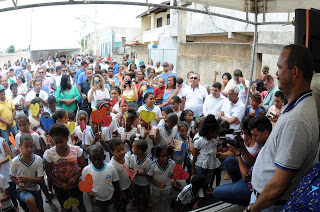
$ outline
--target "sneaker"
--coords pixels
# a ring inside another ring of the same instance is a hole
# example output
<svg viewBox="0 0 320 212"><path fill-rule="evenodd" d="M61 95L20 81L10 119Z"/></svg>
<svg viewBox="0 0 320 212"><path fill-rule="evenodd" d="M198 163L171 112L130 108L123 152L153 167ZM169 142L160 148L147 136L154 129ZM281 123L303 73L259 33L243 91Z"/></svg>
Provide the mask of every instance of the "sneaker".
<svg viewBox="0 0 320 212"><path fill-rule="evenodd" d="M133 201L131 199L129 203L126 207L127 209L132 210L134 208L133 205Z"/></svg>

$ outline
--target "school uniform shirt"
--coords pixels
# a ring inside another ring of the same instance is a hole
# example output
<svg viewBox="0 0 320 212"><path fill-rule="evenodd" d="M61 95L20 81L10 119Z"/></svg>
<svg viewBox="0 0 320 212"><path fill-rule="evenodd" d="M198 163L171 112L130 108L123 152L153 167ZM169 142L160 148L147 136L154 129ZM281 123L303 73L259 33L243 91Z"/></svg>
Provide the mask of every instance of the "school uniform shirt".
<svg viewBox="0 0 320 212"><path fill-rule="evenodd" d="M172 176L173 172L173 170L176 164L175 163L173 160L169 159L167 166L164 168L160 167L159 163L158 165L158 160L156 159L151 163L149 168L147 172L147 175L152 177L153 179L159 183L164 184L166 184L165 188L161 189L161 188L151 183L151 187L154 189L159 190L166 190L170 189L170 180Z"/></svg>
<svg viewBox="0 0 320 212"><path fill-rule="evenodd" d="M91 128L84 130L83 133L82 143L83 143L85 149L85 146L87 146L91 145L95 137L95 136ZM111 130L107 127L105 127L102 131L102 140L106 142L107 141L111 140L112 136ZM102 147L104 151L104 153L106 156L105 160L108 164L110 161L110 156L109 152L105 150L100 142L96 142L96 144L102 146ZM88 156L89 155L85 154L85 158L88 158ZM90 158L88 161L89 164L91 164Z"/></svg>
<svg viewBox="0 0 320 212"><path fill-rule="evenodd" d="M148 156L152 156L151 151L154 146L153 141L148 135L145 139L148 145L147 154ZM156 138L157 127L151 125L151 128L149 132L150 132L149 135L153 135ZM141 125L136 126L139 128L140 132L140 136L143 137L145 136L145 131L146 129L142 127L141 126Z"/></svg>
<svg viewBox="0 0 320 212"><path fill-rule="evenodd" d="M12 159L12 160L14 167L14 169L12 165L10 171L10 175L17 178L21 176L30 177L34 178L35 177L43 177L44 175L43 165L42 158L39 156L35 154L32 155L32 159L30 163L29 164L22 160L21 155L20 153L19 155ZM39 184L29 182L25 182L25 189L27 190L34 191L38 191L41 189L40 188ZM18 189L18 184L17 187Z"/></svg>
<svg viewBox="0 0 320 212"><path fill-rule="evenodd" d="M190 203L196 198L202 198L204 197L204 193L202 188L200 188L198 192L195 194L193 194L192 189L192 184L188 184L190 185L186 185L183 189L178 195L177 197L177 201L180 200L181 202L181 204L186 204Z"/></svg>
<svg viewBox="0 0 320 212"><path fill-rule="evenodd" d="M111 131L112 133L116 131L117 131L117 129L119 126L117 118L116 118L111 115L112 116L112 120L110 125L108 127ZM102 132L104 128L107 128L105 127L101 127Z"/></svg>
<svg viewBox="0 0 320 212"><path fill-rule="evenodd" d="M121 190L125 190L130 187L130 179L128 171L122 166L125 166L129 171L129 166L131 154L131 152L127 152L125 156L125 163L123 164L121 164L114 160L114 158L113 156L110 163L115 167L119 176L119 182L120 188Z"/></svg>
<svg viewBox="0 0 320 212"><path fill-rule="evenodd" d="M82 144L83 134L83 133L80 126L79 124L78 127L77 125L74 131L75 138L76 137L78 138L78 142L79 140ZM85 131L87 129L91 129L91 126L87 125L86 126Z"/></svg>
<svg viewBox="0 0 320 212"><path fill-rule="evenodd" d="M95 168L93 164L88 165L83 169L82 174L82 180L84 180L87 174L91 174L93 178L93 185L92 190L96 197L95 199L99 201L106 201L111 199L114 193L114 189L113 182L119 181L119 176L116 169L115 168L111 163L104 162L104 168L100 169Z"/></svg>
<svg viewBox="0 0 320 212"><path fill-rule="evenodd" d="M1 165L0 168L0 173L5 177L8 182L9 182L13 181L11 180L9 175L10 169L11 164L10 163L8 160L7 162ZM4 146L3 146L6 141L4 138L0 137L0 161L5 160L3 159L7 157L7 155L5 151Z"/></svg>
<svg viewBox="0 0 320 212"><path fill-rule="evenodd" d="M39 139L39 135L35 132L32 130L30 130L30 135L32 136L34 143L34 147L35 145L36 150L40 150L41 148ZM20 132L16 134L15 139L16 145L16 149L20 150L19 143L20 145L20 138L22 134L21 132Z"/></svg>
<svg viewBox="0 0 320 212"><path fill-rule="evenodd" d="M163 124L163 125L159 127L159 144L162 145L167 145L171 143L172 143L173 140L176 136L178 132L178 130L177 126L174 126L171 131L171 133L169 133L165 127L165 124Z"/></svg>
<svg viewBox="0 0 320 212"><path fill-rule="evenodd" d="M119 134L122 141L125 137L127 139L125 140L130 140L131 136L136 136L137 130L137 128L132 127L131 131L127 132L126 132L124 127L119 127L117 130L117 131ZM127 142L126 144L125 142L124 147L126 152L130 152L131 149L130 148Z"/></svg>
<svg viewBox="0 0 320 212"><path fill-rule="evenodd" d="M135 155L131 155L129 166L130 168L134 170L134 172L140 171L138 172L140 173L145 172L145 173L147 172L151 162L152 162L150 158L146 155L146 156L143 160L139 162L137 156ZM149 181L148 181L146 176L144 176L136 175L136 176L133 181L136 184L140 186L145 186L149 185Z"/></svg>
<svg viewBox="0 0 320 212"><path fill-rule="evenodd" d="M233 106L232 103L230 101L226 100L223 105L221 111L223 111L225 116L228 118L237 117L240 122L245 114L245 106L241 100L239 99ZM239 129L240 127L240 123L238 124L234 123L230 125L230 129Z"/></svg>
<svg viewBox="0 0 320 212"><path fill-rule="evenodd" d="M182 138L180 134L181 133L178 133L175 138L175 139L183 142L184 143L184 147L180 147L182 148L182 153L180 154L177 153L179 152L174 152L173 155L173 159L176 160L184 160L186 153L186 148L189 142L188 139L188 137L185 139Z"/></svg>
<svg viewBox="0 0 320 212"><path fill-rule="evenodd" d="M162 115L161 110L158 106L154 105L153 105L152 109L147 108L147 106L145 105L141 105L143 106L140 106L137 112L139 113L143 110L147 111L148 112L152 112L156 113L156 117L158 118L162 118ZM156 126L157 126L158 122L155 120L154 119L151 123L151 125Z"/></svg>
<svg viewBox="0 0 320 212"><path fill-rule="evenodd" d="M5 190L9 188L10 188L10 186L8 182L6 177L4 175L0 174L0 197L1 199L4 195L5 197ZM8 209L12 207L13 207L13 205L11 199L7 199L9 200L3 201L1 202L2 206L2 210Z"/></svg>
<svg viewBox="0 0 320 212"><path fill-rule="evenodd" d="M182 111L178 111L180 112L173 112L178 116L178 120L180 120L181 115Z"/></svg>
<svg viewBox="0 0 320 212"><path fill-rule="evenodd" d="M100 89L93 92L93 97L91 103L91 108L97 110L96 105L96 103L100 100L106 99L110 99L110 95L108 90L106 89L102 90ZM91 88L88 92L88 99L91 94L92 90Z"/></svg>

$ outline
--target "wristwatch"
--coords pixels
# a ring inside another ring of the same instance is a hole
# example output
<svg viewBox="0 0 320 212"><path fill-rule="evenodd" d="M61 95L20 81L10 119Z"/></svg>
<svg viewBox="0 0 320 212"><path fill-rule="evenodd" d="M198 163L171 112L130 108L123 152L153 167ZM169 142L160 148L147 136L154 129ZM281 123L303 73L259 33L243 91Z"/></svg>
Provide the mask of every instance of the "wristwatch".
<svg viewBox="0 0 320 212"><path fill-rule="evenodd" d="M252 206L252 204L251 204L247 206L246 211L246 212L250 212L250 210Z"/></svg>
<svg viewBox="0 0 320 212"><path fill-rule="evenodd" d="M236 158L240 156L241 156L241 151L237 156L236 154Z"/></svg>

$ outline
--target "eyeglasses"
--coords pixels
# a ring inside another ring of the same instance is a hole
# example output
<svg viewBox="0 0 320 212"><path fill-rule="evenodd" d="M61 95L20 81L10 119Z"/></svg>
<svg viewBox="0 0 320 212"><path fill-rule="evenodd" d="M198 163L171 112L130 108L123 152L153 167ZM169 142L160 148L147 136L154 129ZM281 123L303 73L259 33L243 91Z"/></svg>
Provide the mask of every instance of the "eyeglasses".
<svg viewBox="0 0 320 212"><path fill-rule="evenodd" d="M195 77L191 77L190 79L198 80L197 79L199 78Z"/></svg>
<svg viewBox="0 0 320 212"><path fill-rule="evenodd" d="M43 74L45 72L39 72L39 74Z"/></svg>

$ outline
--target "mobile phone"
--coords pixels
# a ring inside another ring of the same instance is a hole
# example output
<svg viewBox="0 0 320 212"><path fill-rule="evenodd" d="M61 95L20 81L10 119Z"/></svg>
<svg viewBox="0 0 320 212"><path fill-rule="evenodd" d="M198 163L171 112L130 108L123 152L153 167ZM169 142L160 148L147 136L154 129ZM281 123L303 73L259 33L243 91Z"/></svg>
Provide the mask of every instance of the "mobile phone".
<svg viewBox="0 0 320 212"><path fill-rule="evenodd" d="M36 97L39 97L39 94L36 94Z"/></svg>
<svg viewBox="0 0 320 212"><path fill-rule="evenodd" d="M99 86L99 80L95 80L94 83L94 85Z"/></svg>

